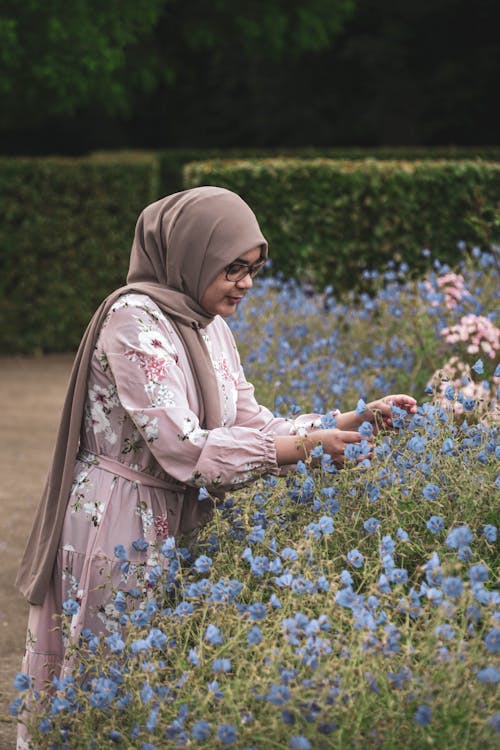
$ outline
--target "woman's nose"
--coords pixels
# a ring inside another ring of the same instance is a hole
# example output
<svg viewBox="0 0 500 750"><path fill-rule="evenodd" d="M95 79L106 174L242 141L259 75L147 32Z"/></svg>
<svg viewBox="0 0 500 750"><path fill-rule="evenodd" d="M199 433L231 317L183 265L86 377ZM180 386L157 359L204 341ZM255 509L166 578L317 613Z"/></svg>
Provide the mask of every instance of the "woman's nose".
<svg viewBox="0 0 500 750"><path fill-rule="evenodd" d="M249 272L244 277L237 282L236 283L237 287L241 289L250 289L253 285L253 280Z"/></svg>

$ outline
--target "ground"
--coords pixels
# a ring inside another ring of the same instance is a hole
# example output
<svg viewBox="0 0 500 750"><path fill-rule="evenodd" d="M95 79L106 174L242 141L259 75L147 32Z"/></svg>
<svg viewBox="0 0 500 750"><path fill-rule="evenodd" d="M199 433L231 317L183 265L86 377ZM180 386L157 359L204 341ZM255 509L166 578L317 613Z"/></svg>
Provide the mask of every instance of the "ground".
<svg viewBox="0 0 500 750"><path fill-rule="evenodd" d="M53 355L33 358L0 357L0 475L2 479L0 486L0 501L2 509L0 528L0 549L2 556L0 571L0 750L14 750L16 732L15 721L9 714L8 705L17 694L12 685L13 678L20 669L23 651L28 606L14 586L15 575L31 524L33 514L42 490L54 443L55 436L72 360L72 355Z"/></svg>

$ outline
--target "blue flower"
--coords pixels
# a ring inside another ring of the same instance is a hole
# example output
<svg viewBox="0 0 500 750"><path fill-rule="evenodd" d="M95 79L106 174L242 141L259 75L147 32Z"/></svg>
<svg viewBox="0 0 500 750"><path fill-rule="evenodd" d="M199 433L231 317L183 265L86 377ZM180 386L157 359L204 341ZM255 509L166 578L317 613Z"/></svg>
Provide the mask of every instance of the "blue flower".
<svg viewBox="0 0 500 750"><path fill-rule="evenodd" d="M407 445L409 449L417 454L420 454L424 452L426 445L426 438L422 437L416 435L408 441Z"/></svg>
<svg viewBox="0 0 500 750"><path fill-rule="evenodd" d="M147 550L149 546L148 542L146 540L142 539L137 539L132 542L132 544L133 548L137 551L141 551L142 552Z"/></svg>
<svg viewBox="0 0 500 750"><path fill-rule="evenodd" d="M78 613L80 606L78 602L73 599L69 599L63 603L63 609L66 614L72 616Z"/></svg>
<svg viewBox="0 0 500 750"><path fill-rule="evenodd" d="M389 575L389 579L391 583L398 584L405 584L408 580L408 573L406 569L402 568L394 568Z"/></svg>
<svg viewBox="0 0 500 750"><path fill-rule="evenodd" d="M45 734L49 732L51 728L52 725L50 720L46 717L39 722L38 729L42 734ZM111 733L110 731L110 735L111 737Z"/></svg>
<svg viewBox="0 0 500 750"><path fill-rule="evenodd" d="M464 526L456 527L449 532L445 541L446 546L450 548L458 548L467 546L471 542L473 538L472 534L469 527L466 525L462 525Z"/></svg>
<svg viewBox="0 0 500 750"><path fill-rule="evenodd" d="M272 704L276 706L281 706L285 704L290 699L291 695L290 689L285 685L279 685L273 684L270 688L269 692L265 698Z"/></svg>
<svg viewBox="0 0 500 750"><path fill-rule="evenodd" d="M260 525L255 525L252 529L248 535L248 541L251 543L258 543L263 541L265 536L265 528Z"/></svg>
<svg viewBox="0 0 500 750"><path fill-rule="evenodd" d="M398 528L397 533L397 537L398 541L405 542L409 542L409 536L407 532L401 528Z"/></svg>
<svg viewBox="0 0 500 750"><path fill-rule="evenodd" d="M364 557L360 551L356 548L355 548L348 552L347 557L348 562L354 566L352 567L358 568L362 567L364 561Z"/></svg>
<svg viewBox="0 0 500 750"><path fill-rule="evenodd" d="M443 442L441 448L441 452L446 455L450 455L453 454L454 450L454 442L452 438L446 438Z"/></svg>
<svg viewBox="0 0 500 750"><path fill-rule="evenodd" d="M281 601L279 599L275 594L272 594L270 598L269 602L273 608L277 609L281 609L282 607Z"/></svg>
<svg viewBox="0 0 500 750"><path fill-rule="evenodd" d="M255 645L259 644L262 640L262 632L259 627L255 625L249 631L247 635L247 643L250 645Z"/></svg>
<svg viewBox="0 0 500 750"><path fill-rule="evenodd" d="M494 628L487 633L484 639L485 644L488 650L492 653L500 653L500 628Z"/></svg>
<svg viewBox="0 0 500 750"><path fill-rule="evenodd" d="M251 620L257 621L265 618L267 610L265 604L259 602L255 602L248 607L248 612Z"/></svg>
<svg viewBox="0 0 500 750"><path fill-rule="evenodd" d="M25 673L20 672L14 677L13 684L16 689L21 692L27 690L31 687L31 679L29 675Z"/></svg>
<svg viewBox="0 0 500 750"><path fill-rule="evenodd" d="M158 628L152 628L147 636L147 640L152 647L158 649L164 649L167 644L167 636Z"/></svg>
<svg viewBox="0 0 500 750"><path fill-rule="evenodd" d="M381 523L377 518L371 517L365 521L363 525L366 532L370 534L374 533L380 528Z"/></svg>
<svg viewBox="0 0 500 750"><path fill-rule="evenodd" d="M204 639L212 645L219 645L223 643L223 637L218 627L210 623L205 630Z"/></svg>
<svg viewBox="0 0 500 750"><path fill-rule="evenodd" d="M120 653L125 649L125 644L118 632L116 632L107 637L106 638L106 642L112 654L116 654Z"/></svg>
<svg viewBox="0 0 500 750"><path fill-rule="evenodd" d="M321 417L321 427L324 429L330 429L335 427L337 423L337 419L334 415L334 412L330 411Z"/></svg>
<svg viewBox="0 0 500 750"><path fill-rule="evenodd" d="M236 741L237 737L237 732L234 726L227 724L220 724L217 729L217 734L220 741L225 745L229 745Z"/></svg>
<svg viewBox="0 0 500 750"><path fill-rule="evenodd" d="M209 738L211 731L211 726L209 722L205 720L200 720L194 723L191 730L193 738L198 741L203 742Z"/></svg>
<svg viewBox="0 0 500 750"><path fill-rule="evenodd" d="M367 410L367 406L364 400L363 399L359 399L357 403L355 411L357 415L361 415L365 413Z"/></svg>
<svg viewBox="0 0 500 750"><path fill-rule="evenodd" d="M494 543L497 539L497 527L491 524L483 525L483 529L482 531L483 535L489 543Z"/></svg>
<svg viewBox="0 0 500 750"><path fill-rule="evenodd" d="M458 598L462 594L463 588L463 583L461 578L457 577L447 577L442 579L442 586L443 592L447 597L452 598Z"/></svg>
<svg viewBox="0 0 500 750"><path fill-rule="evenodd" d="M373 426L370 422L364 421L363 421L360 426L359 425L358 431L362 437L366 438L370 438L373 434Z"/></svg>
<svg viewBox="0 0 500 750"><path fill-rule="evenodd" d="M209 572L213 564L213 562L211 558L205 555L201 555L194 561L193 565L194 569L199 573L205 573Z"/></svg>
<svg viewBox="0 0 500 750"><path fill-rule="evenodd" d="M305 737L301 735L296 735L291 738L289 743L292 750L311 750L312 746L309 740Z"/></svg>
<svg viewBox="0 0 500 750"><path fill-rule="evenodd" d="M444 391L444 395L447 400L451 401L455 400L456 392L452 385L447 385Z"/></svg>
<svg viewBox="0 0 500 750"><path fill-rule="evenodd" d="M417 710L414 716L415 722L422 726L427 726L431 722L432 718L432 712L429 706L425 705L420 705Z"/></svg>
<svg viewBox="0 0 500 750"><path fill-rule="evenodd" d="M149 613L146 610L138 609L132 612L130 616L130 620L132 624L138 626L142 626L148 624L150 617Z"/></svg>
<svg viewBox="0 0 500 750"><path fill-rule="evenodd" d="M432 534L436 534L443 530L444 526L444 521L440 516L432 515L425 524L427 528Z"/></svg>
<svg viewBox="0 0 500 750"><path fill-rule="evenodd" d="M478 359L474 364L471 369L478 374L483 374L484 372L484 367L482 359Z"/></svg>
<svg viewBox="0 0 500 750"><path fill-rule="evenodd" d="M269 569L269 560L267 556L257 556L251 560L250 567L253 574L258 577L262 577Z"/></svg>
<svg viewBox="0 0 500 750"><path fill-rule="evenodd" d="M189 663L195 666L199 665L200 661L198 655L197 650L193 648L191 648L188 653L188 659Z"/></svg>
<svg viewBox="0 0 500 750"><path fill-rule="evenodd" d="M488 683L495 684L500 682L500 670L494 666L490 666L482 669L478 672L477 677L478 680L483 683Z"/></svg>
<svg viewBox="0 0 500 750"><path fill-rule="evenodd" d="M209 498L209 494L206 488L202 486L199 490L198 495L198 499L200 502L205 500Z"/></svg>
<svg viewBox="0 0 500 750"><path fill-rule="evenodd" d="M11 715L15 717L19 715L21 708L23 704L23 698L19 696L12 701L9 705L9 710ZM69 705L66 700L67 707L69 708Z"/></svg>
<svg viewBox="0 0 500 750"><path fill-rule="evenodd" d="M440 489L437 485L430 483L423 488L422 494L426 500L432 501L436 500L440 493Z"/></svg>
<svg viewBox="0 0 500 750"><path fill-rule="evenodd" d="M114 547L114 555L120 560L125 561L127 558L127 553L125 548L123 545L119 544Z"/></svg>
<svg viewBox="0 0 500 750"><path fill-rule="evenodd" d="M231 671L231 663L230 659L224 658L218 658L213 661L212 666L212 670L214 673L218 673L222 672L226 673Z"/></svg>
<svg viewBox="0 0 500 750"><path fill-rule="evenodd" d="M140 696L143 703L147 703L150 702L154 695L154 693L153 689L149 683L145 682L143 687L140 692Z"/></svg>

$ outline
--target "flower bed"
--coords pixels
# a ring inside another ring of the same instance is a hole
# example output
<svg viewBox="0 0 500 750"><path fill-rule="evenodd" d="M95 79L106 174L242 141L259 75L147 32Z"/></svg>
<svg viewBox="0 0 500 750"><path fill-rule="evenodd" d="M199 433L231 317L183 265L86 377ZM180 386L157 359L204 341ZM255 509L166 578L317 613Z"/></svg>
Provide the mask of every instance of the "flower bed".
<svg viewBox="0 0 500 750"><path fill-rule="evenodd" d="M500 372L493 328L498 330L499 254L477 254L476 263L452 270L439 266L421 282L403 282L404 267L372 280L377 293L337 300L330 291L309 297L295 282L262 281L232 324L260 398L275 405L276 413L293 414L310 407L321 412L354 404L362 413L367 398L402 390L418 395L421 402L417 415L395 414L394 430L377 435L373 460L357 463L355 455L341 472L317 449L315 469L308 460L286 477L270 477L228 496L191 550L169 538L156 550L137 540L133 554L141 553L145 564L136 568L136 590L117 592L107 614L112 634L99 638L85 631L75 652L75 668L54 684L52 694L32 699L26 675L15 678L21 695L11 709L18 714L26 700L32 707L23 717L30 722L35 748L127 747L148 750L167 747L306 748L425 748L494 748L500 728L496 683L500 680L500 599L494 587L498 564L499 430L495 407ZM449 332L469 314L486 319L490 348L467 352L468 340L449 340ZM453 355L465 363L466 377L480 384L480 396L461 396L462 383L441 385L443 366ZM115 553L130 576L129 550L118 545ZM78 602L68 601L63 627L69 628Z"/></svg>

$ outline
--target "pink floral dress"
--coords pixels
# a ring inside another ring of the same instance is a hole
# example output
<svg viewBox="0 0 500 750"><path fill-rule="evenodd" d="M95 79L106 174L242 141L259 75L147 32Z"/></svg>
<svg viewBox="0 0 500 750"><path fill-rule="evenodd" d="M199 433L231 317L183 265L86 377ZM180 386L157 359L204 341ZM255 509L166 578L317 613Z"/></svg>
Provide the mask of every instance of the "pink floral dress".
<svg viewBox="0 0 500 750"><path fill-rule="evenodd" d="M256 402L252 385L246 381L232 334L224 320L217 316L205 330L204 336L216 373L221 405L221 427L209 431L200 427L196 388L183 346L171 323L148 296L127 293L113 305L101 330L91 364L79 452L52 582L42 606L31 606L23 671L33 676L37 687L43 687L50 674L61 674L67 641L55 626L64 601L71 597L80 605L71 623L71 639L76 638L84 626L96 633L112 631L116 626L110 601L111 586L126 587L114 546L123 544L132 563L128 586L132 586L156 560L153 545L146 554L131 544L142 539L150 543L193 531L208 520L212 511L212 500L199 501L199 488L206 487L208 492L235 489L266 473L278 473L274 437L318 428L320 415L305 415L294 421L274 417L271 412Z"/></svg>

